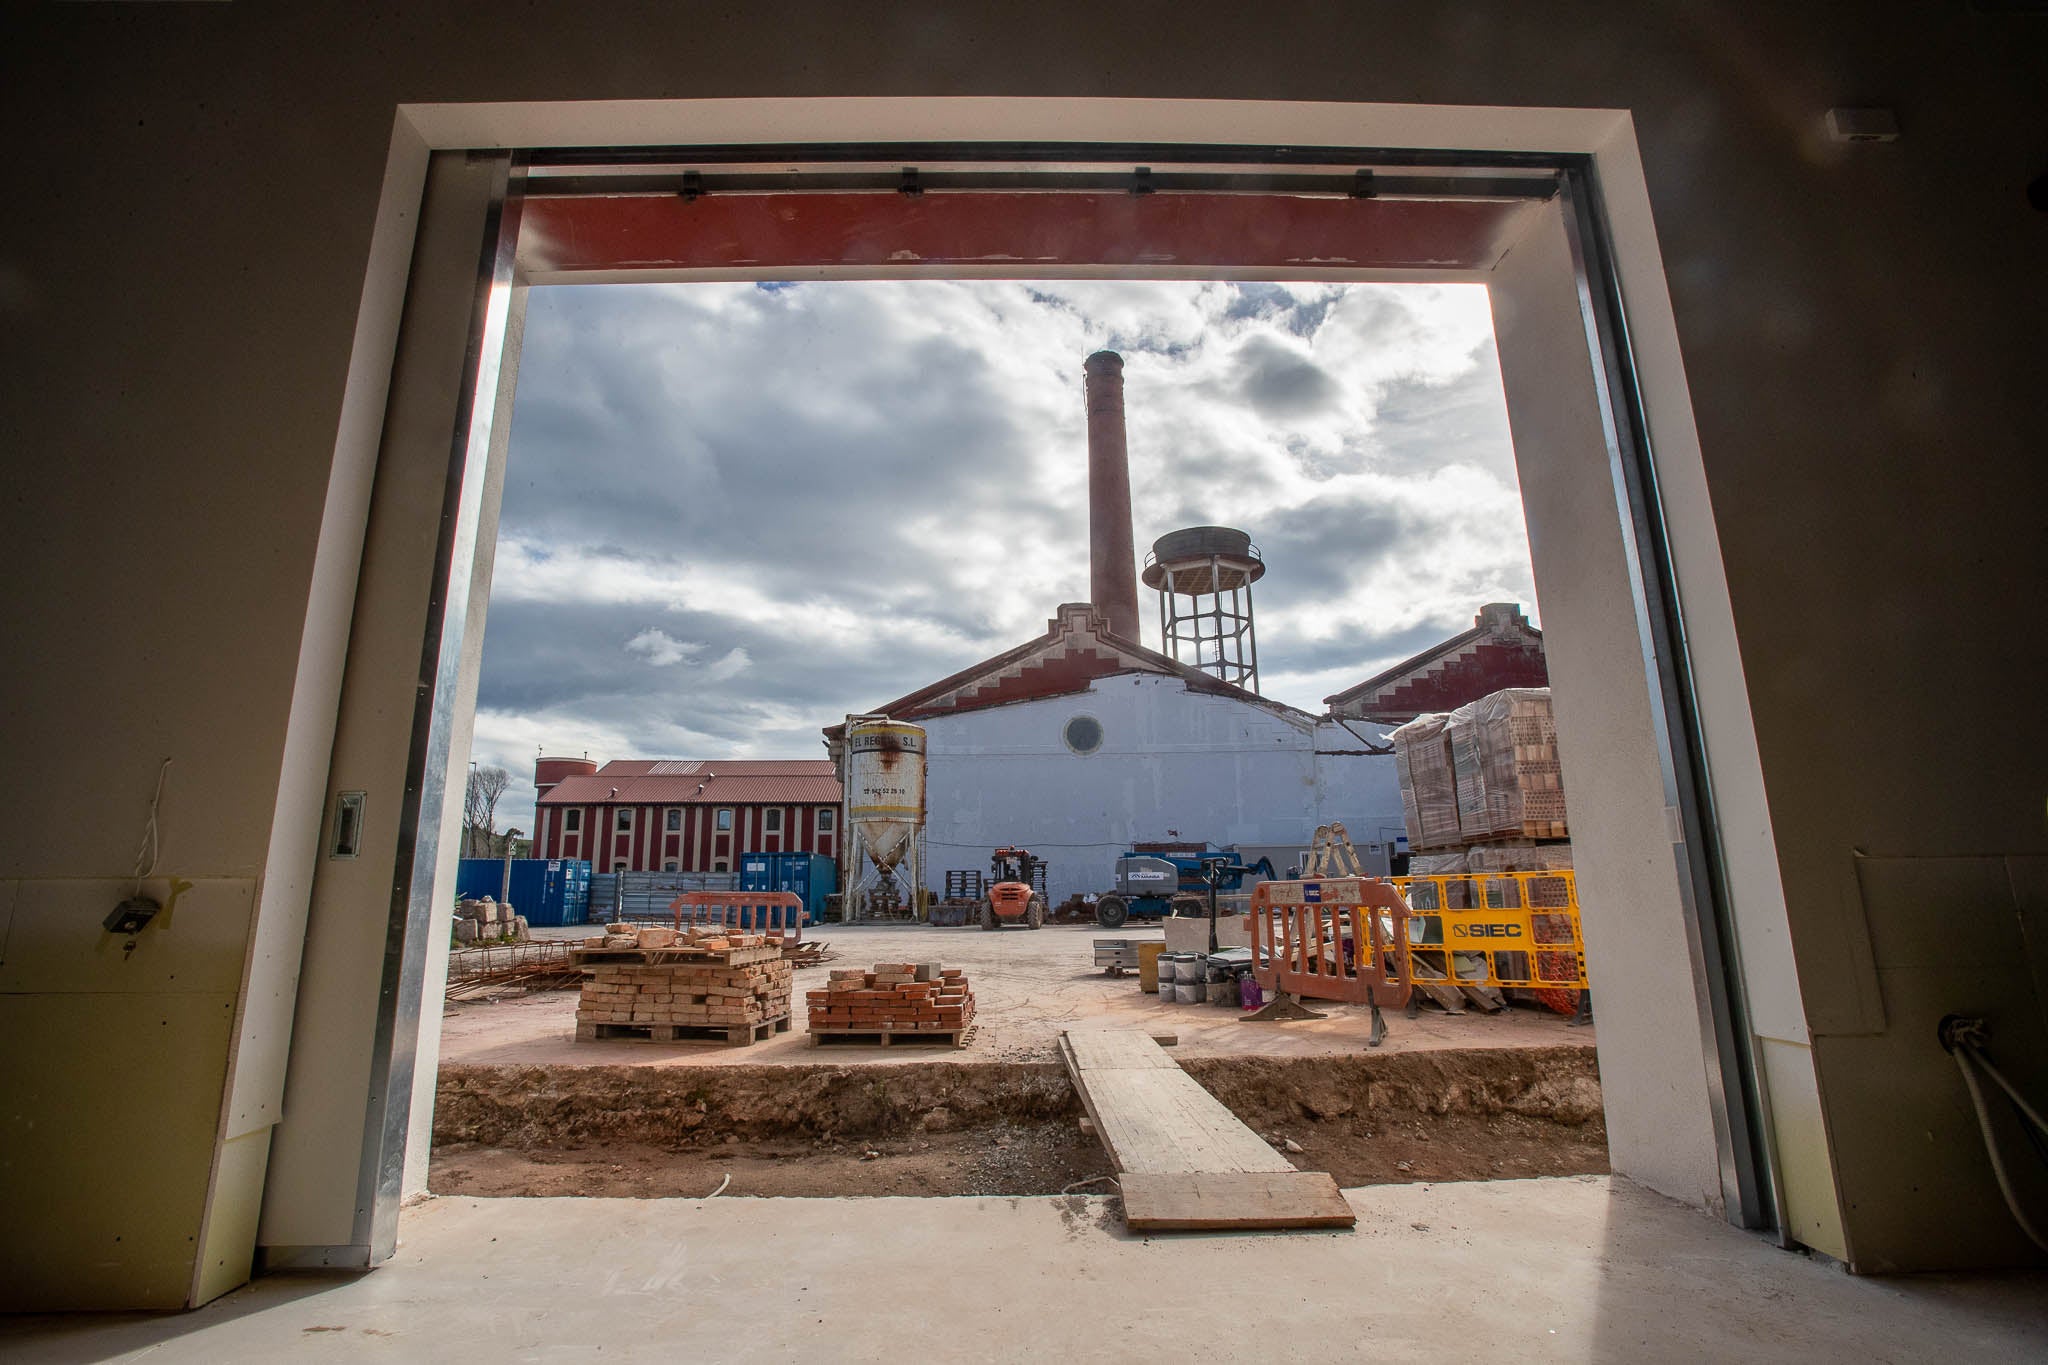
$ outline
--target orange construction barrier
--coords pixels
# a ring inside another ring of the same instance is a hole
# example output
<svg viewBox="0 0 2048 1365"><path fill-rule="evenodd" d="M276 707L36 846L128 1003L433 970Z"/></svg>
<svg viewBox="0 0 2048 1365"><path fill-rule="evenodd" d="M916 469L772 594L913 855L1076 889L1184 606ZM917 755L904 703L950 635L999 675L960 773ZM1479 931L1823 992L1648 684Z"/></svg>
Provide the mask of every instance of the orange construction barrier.
<svg viewBox="0 0 2048 1365"><path fill-rule="evenodd" d="M1405 1006L1413 985L1408 929L1411 910L1396 889L1386 881L1357 875L1259 883L1252 891L1250 928L1254 978L1263 989L1308 998L1386 1007Z"/></svg>
<svg viewBox="0 0 2048 1365"><path fill-rule="evenodd" d="M805 912L801 898L792 892L742 891L688 891L678 894L671 903L676 929L680 932L688 925L714 925L747 933L779 932L785 944L801 942Z"/></svg>

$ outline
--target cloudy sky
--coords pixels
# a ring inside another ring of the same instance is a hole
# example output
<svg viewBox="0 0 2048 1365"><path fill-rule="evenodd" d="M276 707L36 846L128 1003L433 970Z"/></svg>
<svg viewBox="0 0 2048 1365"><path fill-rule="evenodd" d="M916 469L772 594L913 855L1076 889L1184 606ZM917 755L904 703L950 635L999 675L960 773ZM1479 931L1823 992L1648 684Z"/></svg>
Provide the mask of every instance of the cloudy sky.
<svg viewBox="0 0 2048 1365"><path fill-rule="evenodd" d="M499 824L528 825L535 751L615 757L823 757L819 729L1041 633L1056 604L1088 597L1083 358L1104 346L1124 353L1136 545L1182 526L1219 522L1249 530L1269 565L1255 596L1264 693L1318 713L1322 698L1468 625L1480 603L1517 600L1536 613L1486 294L1481 286L920 281L916 282L558 286L531 293L484 655L474 757L512 773ZM1140 588L1147 645L1157 647L1155 601Z"/></svg>

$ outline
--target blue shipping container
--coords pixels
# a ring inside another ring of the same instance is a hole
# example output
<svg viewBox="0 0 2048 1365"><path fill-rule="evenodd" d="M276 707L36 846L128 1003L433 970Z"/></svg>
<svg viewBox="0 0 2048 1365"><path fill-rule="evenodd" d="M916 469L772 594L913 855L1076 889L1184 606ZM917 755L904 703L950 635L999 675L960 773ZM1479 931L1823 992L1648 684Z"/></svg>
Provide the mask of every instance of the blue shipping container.
<svg viewBox="0 0 2048 1365"><path fill-rule="evenodd" d="M754 852L741 855L739 889L743 891L785 891L799 895L806 912L805 923L815 923L823 920L826 897L838 891L836 865L829 857L805 852Z"/></svg>
<svg viewBox="0 0 2048 1365"><path fill-rule="evenodd" d="M489 858L465 858L460 861L457 885L458 897L508 899L517 913L524 916L532 927L549 927L586 923L588 914L591 868L589 861L558 859L512 859L509 896L504 895L505 860Z"/></svg>

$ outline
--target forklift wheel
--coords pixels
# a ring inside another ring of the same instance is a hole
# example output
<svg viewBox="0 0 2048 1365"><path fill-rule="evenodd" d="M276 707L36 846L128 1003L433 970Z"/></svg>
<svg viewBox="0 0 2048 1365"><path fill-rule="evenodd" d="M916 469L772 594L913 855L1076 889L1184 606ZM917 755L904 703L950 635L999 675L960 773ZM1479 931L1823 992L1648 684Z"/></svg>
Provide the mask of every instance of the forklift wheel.
<svg viewBox="0 0 2048 1365"><path fill-rule="evenodd" d="M1033 896L1028 903L1024 918L1025 927L1032 930L1036 930L1042 927L1045 915L1045 904L1042 898Z"/></svg>
<svg viewBox="0 0 2048 1365"><path fill-rule="evenodd" d="M981 928L985 931L994 931L1000 927L1000 922L994 910L992 903L985 899L981 904L980 919Z"/></svg>

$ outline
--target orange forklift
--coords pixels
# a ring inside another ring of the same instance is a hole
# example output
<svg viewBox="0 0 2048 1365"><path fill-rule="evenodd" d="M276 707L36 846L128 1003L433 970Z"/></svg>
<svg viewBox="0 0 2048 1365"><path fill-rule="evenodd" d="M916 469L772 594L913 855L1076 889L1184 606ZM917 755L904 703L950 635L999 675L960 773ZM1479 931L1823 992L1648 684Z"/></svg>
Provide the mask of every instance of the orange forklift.
<svg viewBox="0 0 2048 1365"><path fill-rule="evenodd" d="M979 908L982 929L992 931L1004 926L1020 924L1031 930L1040 929L1046 916L1047 904L1044 892L1045 862L1022 848L1004 847L994 850L991 860L990 883Z"/></svg>

